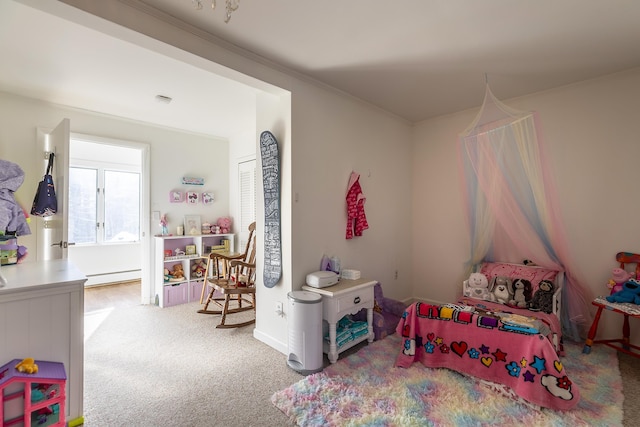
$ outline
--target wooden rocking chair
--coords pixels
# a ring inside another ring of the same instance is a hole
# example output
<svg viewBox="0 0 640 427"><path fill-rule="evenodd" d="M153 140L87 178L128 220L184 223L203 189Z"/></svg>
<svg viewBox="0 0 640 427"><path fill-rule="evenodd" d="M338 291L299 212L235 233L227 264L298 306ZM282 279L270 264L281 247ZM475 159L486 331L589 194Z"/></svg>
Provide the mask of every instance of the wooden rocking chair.
<svg viewBox="0 0 640 427"><path fill-rule="evenodd" d="M215 328L233 328L245 326L255 323L255 309L256 305L255 296L255 274L256 270L255 261L256 247L255 226L255 222L249 226L249 236L244 254L236 255L231 255L212 253L209 257L205 274L205 284L211 288L207 297L203 308L197 313L221 315L221 321ZM249 310L254 310L254 318L245 322L231 323L226 323L227 315ZM210 303L215 303L221 310L208 310Z"/></svg>

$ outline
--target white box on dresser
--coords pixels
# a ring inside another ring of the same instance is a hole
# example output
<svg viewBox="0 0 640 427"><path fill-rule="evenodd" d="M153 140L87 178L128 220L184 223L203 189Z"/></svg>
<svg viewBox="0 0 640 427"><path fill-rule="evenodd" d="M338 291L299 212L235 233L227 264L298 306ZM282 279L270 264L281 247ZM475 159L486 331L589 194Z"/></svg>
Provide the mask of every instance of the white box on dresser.
<svg viewBox="0 0 640 427"><path fill-rule="evenodd" d="M374 337L372 324L373 320L374 294L374 286L377 281L366 279L359 279L355 280L341 279L338 283L332 286L324 288L316 288L305 285L301 288L304 290L318 293L322 295L323 303L323 320L327 321L329 325L329 344L323 343L324 351L328 356L330 362L335 363L338 358L338 354L367 339L371 343ZM355 314L363 308L367 310L368 334L345 344L339 348L336 345L336 325L339 320L346 315L351 314Z"/></svg>

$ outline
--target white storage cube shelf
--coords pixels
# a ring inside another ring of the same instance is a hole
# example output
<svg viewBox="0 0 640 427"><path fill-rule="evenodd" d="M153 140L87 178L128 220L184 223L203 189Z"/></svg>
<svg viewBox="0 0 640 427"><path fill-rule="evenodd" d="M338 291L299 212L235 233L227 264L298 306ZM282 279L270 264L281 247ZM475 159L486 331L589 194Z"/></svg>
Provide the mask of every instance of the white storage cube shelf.
<svg viewBox="0 0 640 427"><path fill-rule="evenodd" d="M234 254L234 234L209 234L207 235L181 236L155 236L154 241L155 246L154 255L154 286L157 303L161 307L168 307L195 301L199 301L205 278L192 276L191 267L198 260L202 260L206 263L209 254L204 252L205 248L221 245L223 240L229 240L229 252ZM171 281L165 281L164 269L168 269L170 273L176 264L181 264L185 276L181 280ZM186 251L186 245L194 245L197 253L188 255L176 255L176 250Z"/></svg>

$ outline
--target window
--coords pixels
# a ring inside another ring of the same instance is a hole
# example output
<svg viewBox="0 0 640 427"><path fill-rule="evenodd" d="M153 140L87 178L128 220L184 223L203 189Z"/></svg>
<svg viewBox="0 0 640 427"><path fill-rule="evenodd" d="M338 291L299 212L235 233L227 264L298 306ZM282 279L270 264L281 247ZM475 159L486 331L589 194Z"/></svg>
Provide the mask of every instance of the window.
<svg viewBox="0 0 640 427"><path fill-rule="evenodd" d="M133 158L140 158L139 151L121 147L104 145L83 141L71 140L71 146L69 176L69 241L78 244L101 244L127 242L136 242L140 240L141 184L141 176L140 165L131 164Z"/></svg>
<svg viewBox="0 0 640 427"><path fill-rule="evenodd" d="M68 233L69 241L78 244L97 242L97 201L96 190L98 185L97 178L98 171L95 169L89 169L70 167L69 172L69 226Z"/></svg>

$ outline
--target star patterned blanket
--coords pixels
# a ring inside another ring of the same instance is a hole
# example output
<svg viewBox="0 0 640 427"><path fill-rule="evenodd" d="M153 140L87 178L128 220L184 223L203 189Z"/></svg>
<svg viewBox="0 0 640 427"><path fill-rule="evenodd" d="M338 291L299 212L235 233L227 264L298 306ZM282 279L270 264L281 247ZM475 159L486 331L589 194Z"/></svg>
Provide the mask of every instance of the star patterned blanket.
<svg viewBox="0 0 640 427"><path fill-rule="evenodd" d="M403 337L401 350L396 360L396 366L408 368L415 360L430 368L448 368L484 380L505 385L520 397L539 406L560 410L567 410L576 406L580 399L579 389L570 380L551 342L540 333L529 333L519 328L511 328L498 317L475 313L472 308L416 303L407 308L397 328L397 333Z"/></svg>

